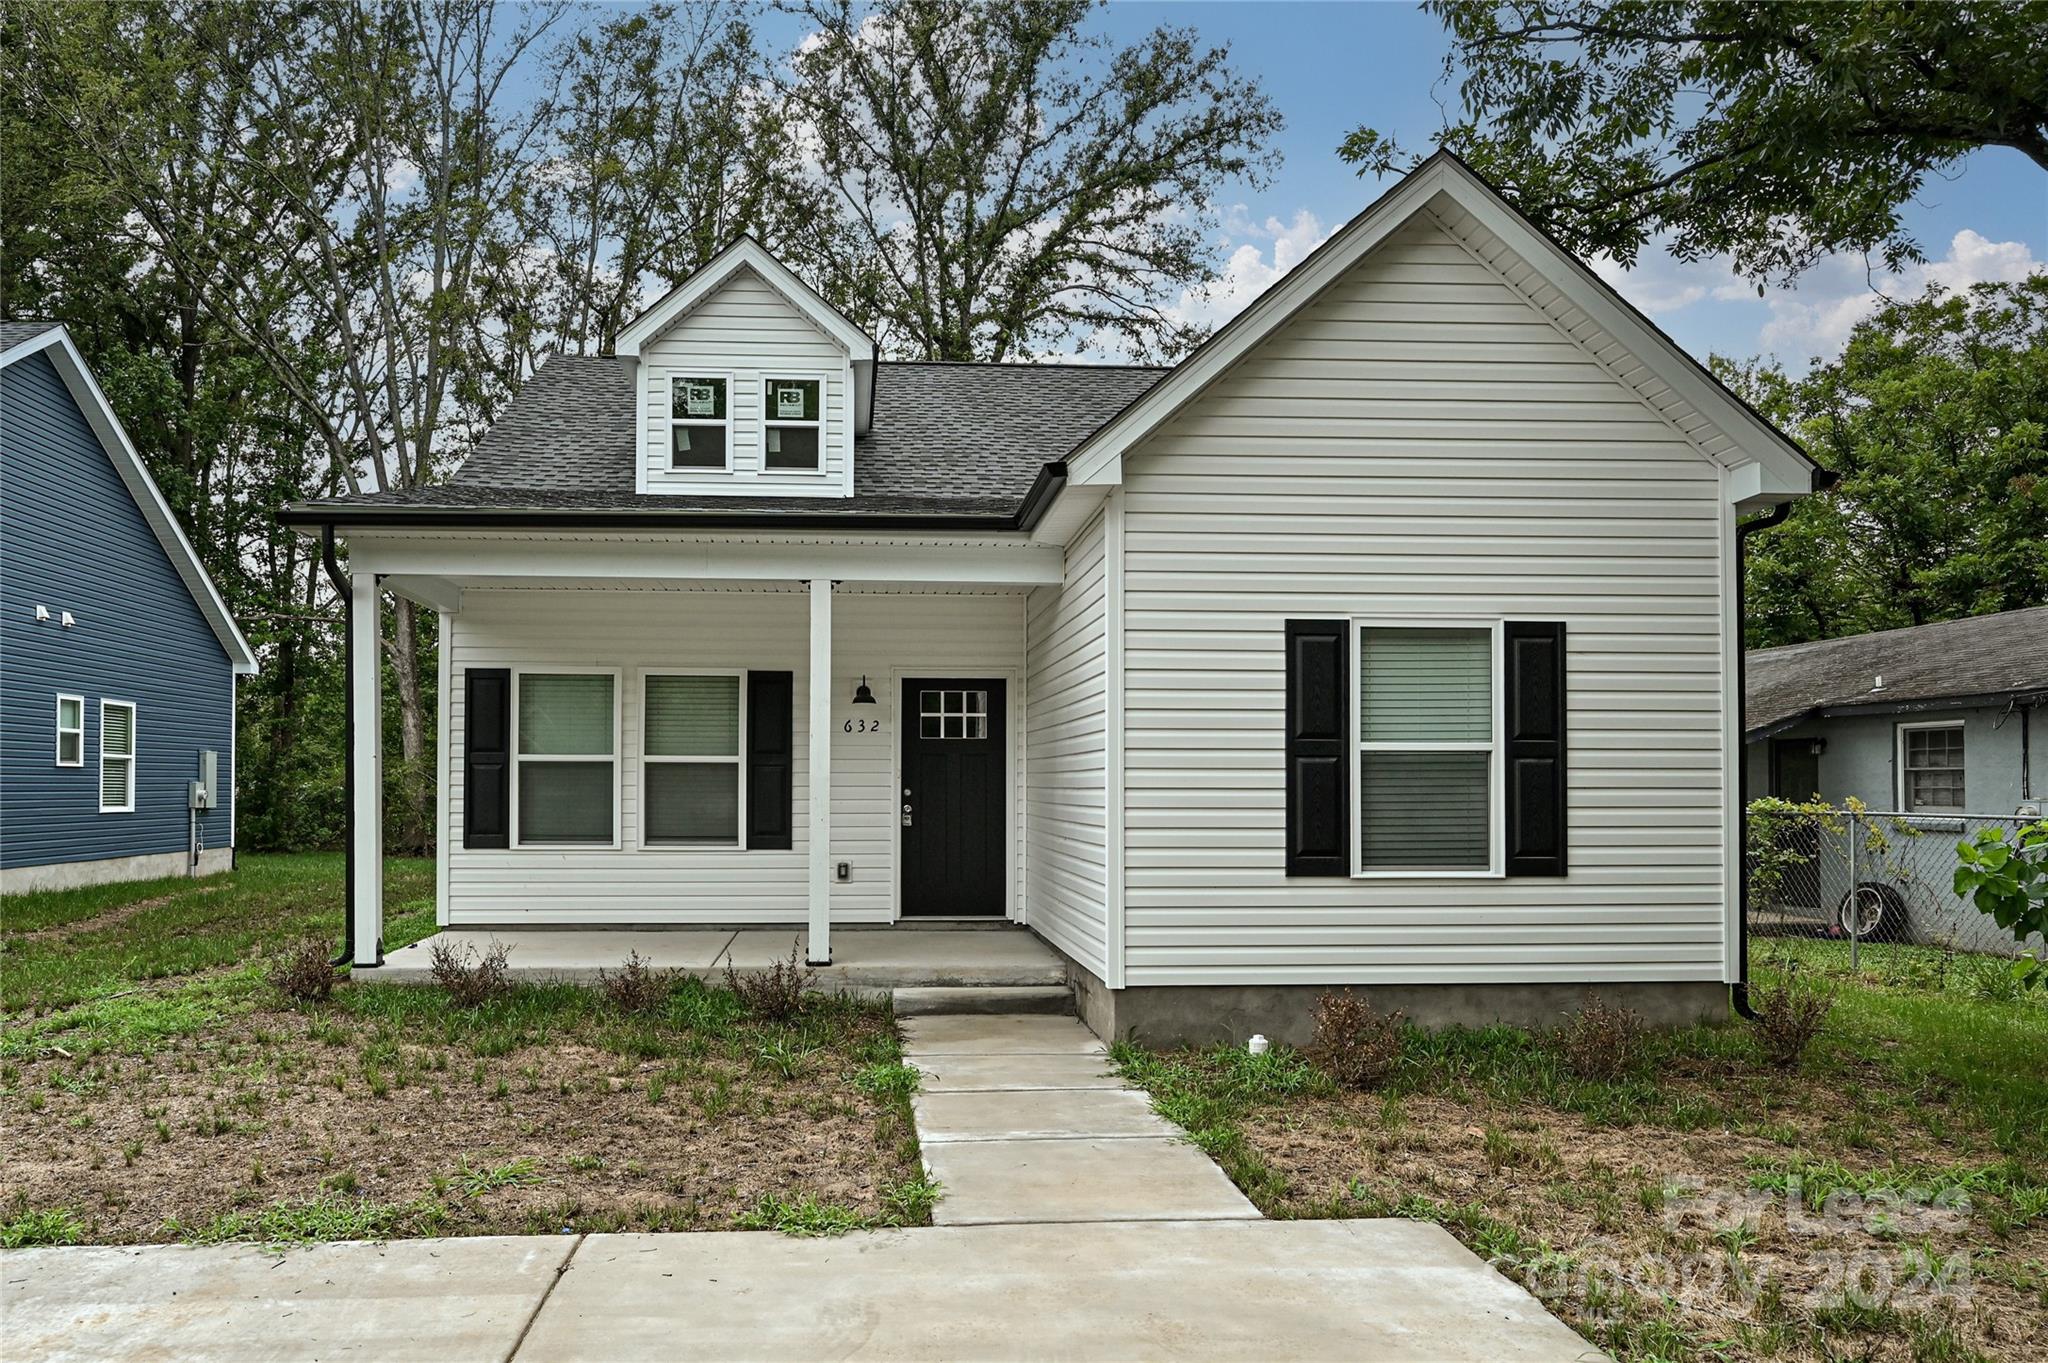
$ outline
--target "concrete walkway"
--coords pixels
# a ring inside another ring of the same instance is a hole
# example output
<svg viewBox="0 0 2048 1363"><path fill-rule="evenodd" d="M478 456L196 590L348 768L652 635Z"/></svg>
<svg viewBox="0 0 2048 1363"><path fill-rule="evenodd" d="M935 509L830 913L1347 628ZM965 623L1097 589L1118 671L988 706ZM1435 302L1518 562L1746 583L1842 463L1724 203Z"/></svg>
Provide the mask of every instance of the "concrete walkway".
<svg viewBox="0 0 2048 1363"><path fill-rule="evenodd" d="M1259 1213L1222 1171L1175 1126L1152 1112L1149 1096L1111 1076L1105 1048L1089 1029L1072 1017L1013 1015L944 1015L904 1019L905 1056L925 1077L924 1089L912 1102L927 1172L943 1186L932 1216L936 1225L1258 1219Z"/></svg>

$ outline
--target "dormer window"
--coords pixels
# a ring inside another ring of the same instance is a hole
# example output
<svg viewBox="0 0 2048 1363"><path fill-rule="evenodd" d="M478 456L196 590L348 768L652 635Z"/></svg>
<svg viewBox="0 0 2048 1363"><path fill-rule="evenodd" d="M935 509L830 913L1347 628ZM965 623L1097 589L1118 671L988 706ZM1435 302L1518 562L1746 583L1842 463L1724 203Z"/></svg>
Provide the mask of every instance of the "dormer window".
<svg viewBox="0 0 2048 1363"><path fill-rule="evenodd" d="M727 377L715 375L678 375L671 379L671 467L675 469L723 470L729 467L730 427Z"/></svg>
<svg viewBox="0 0 2048 1363"><path fill-rule="evenodd" d="M821 466L822 443L822 380L818 378L768 376L764 381L763 407L765 434L763 467L770 471L817 471Z"/></svg>

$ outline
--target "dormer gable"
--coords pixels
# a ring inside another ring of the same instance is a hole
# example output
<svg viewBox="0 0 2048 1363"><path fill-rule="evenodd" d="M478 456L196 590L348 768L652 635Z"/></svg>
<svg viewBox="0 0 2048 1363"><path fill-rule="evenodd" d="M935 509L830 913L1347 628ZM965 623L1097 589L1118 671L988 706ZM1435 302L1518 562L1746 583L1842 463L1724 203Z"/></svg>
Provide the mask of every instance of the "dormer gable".
<svg viewBox="0 0 2048 1363"><path fill-rule="evenodd" d="M616 350L633 377L639 438L635 488L645 494L822 497L853 496L855 441L871 415L875 358L874 341L752 239L743 236L633 321L620 336Z"/></svg>

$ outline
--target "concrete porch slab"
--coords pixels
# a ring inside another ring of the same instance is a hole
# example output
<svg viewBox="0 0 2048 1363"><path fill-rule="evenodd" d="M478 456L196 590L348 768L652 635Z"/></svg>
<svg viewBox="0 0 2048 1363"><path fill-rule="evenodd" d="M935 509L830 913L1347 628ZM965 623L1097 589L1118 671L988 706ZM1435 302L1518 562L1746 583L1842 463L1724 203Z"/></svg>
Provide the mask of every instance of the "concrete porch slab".
<svg viewBox="0 0 2048 1363"><path fill-rule="evenodd" d="M1147 1093L1129 1089L1084 1088L1047 1091L1008 1090L921 1093L912 1100L920 1140L927 1144L964 1141L1082 1138L1178 1137L1180 1130L1152 1112Z"/></svg>
<svg viewBox="0 0 2048 1363"><path fill-rule="evenodd" d="M708 980L722 979L728 960L740 971L762 970L789 958L793 942L801 955L807 950L807 934L795 928L748 928L488 929L458 928L388 953L384 965L355 972L362 982L416 984L431 982L430 964L433 945L446 941L484 951L495 941L507 945L509 971L517 981L594 984L600 970L616 970L632 951L661 969L678 969ZM1052 950L1026 928L1007 926L972 930L907 926L835 929L832 936L833 963L817 969L817 987L824 990L885 992L900 987L965 986L1064 986L1066 969Z"/></svg>
<svg viewBox="0 0 2048 1363"><path fill-rule="evenodd" d="M1086 1026L1074 1018L1036 1015L933 1015L908 1018L902 1022L906 1050L919 1061L951 1054L995 1056L1104 1054L1106 1047Z"/></svg>
<svg viewBox="0 0 2048 1363"><path fill-rule="evenodd" d="M964 1054L909 1058L922 1076L922 1091L927 1094L974 1091L1037 1091L1083 1089L1123 1089L1124 1081L1112 1072L1106 1054L1039 1055L1028 1069L1017 1067L1014 1057Z"/></svg>
<svg viewBox="0 0 2048 1363"><path fill-rule="evenodd" d="M880 1360L925 1363L977 1360L1297 1360L1308 1363L1573 1363L1602 1357L1521 1289L1495 1273L1438 1227L1402 1221L1240 1221L1086 1226L1013 1226L885 1231L828 1239L792 1239L766 1234L597 1235L585 1242L516 1355L517 1363L651 1363L675 1359Z"/></svg>
<svg viewBox="0 0 2048 1363"><path fill-rule="evenodd" d="M575 1244L566 1238L479 1237L462 1239L332 1243L274 1253L252 1245L88 1247L11 1250L0 1256L0 1313L5 1316L8 1359L41 1363L111 1359L322 1360L339 1358L469 1360L492 1363L507 1358Z"/></svg>
<svg viewBox="0 0 2048 1363"><path fill-rule="evenodd" d="M1203 1152L1179 1139L1127 1138L958 1141L923 1145L922 1157L929 1174L945 1187L933 1211L934 1224L945 1226L1032 1223L1163 1221L1259 1218L1260 1213Z"/></svg>

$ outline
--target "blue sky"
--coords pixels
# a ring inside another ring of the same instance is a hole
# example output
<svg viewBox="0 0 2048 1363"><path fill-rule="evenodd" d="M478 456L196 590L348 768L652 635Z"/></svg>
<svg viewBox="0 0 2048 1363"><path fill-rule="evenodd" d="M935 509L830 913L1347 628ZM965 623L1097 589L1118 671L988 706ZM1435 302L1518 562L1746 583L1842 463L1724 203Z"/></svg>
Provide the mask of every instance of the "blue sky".
<svg viewBox="0 0 2048 1363"><path fill-rule="evenodd" d="M1284 164L1268 189L1225 196L1243 209L1227 216L1224 248L1232 269L1210 311L1221 321L1321 238L1369 203L1379 189L1338 159L1334 151L1346 133L1363 122L1397 134L1407 146L1426 147L1443 120L1439 102L1456 109L1457 90L1440 80L1447 40L1438 22L1412 5L1388 3L1304 3L1297 0L1116 0L1098 21L1120 38L1135 39L1162 22L1193 26L1212 42L1227 42L1240 69L1257 76L1285 115ZM1700 356L1770 354L1795 367L1836 354L1853 322L1873 307L1872 277L1861 259L1832 259L1765 300L1718 261L1687 265L1663 253L1646 253L1632 272L1601 271L1689 350ZM1885 291L1915 293L1930 279L1956 286L1980 279L2017 278L2048 265L2048 177L2017 152L1995 149L1974 153L1951 181L1934 183L1906 215L1931 264L1900 279L1876 278Z"/></svg>

